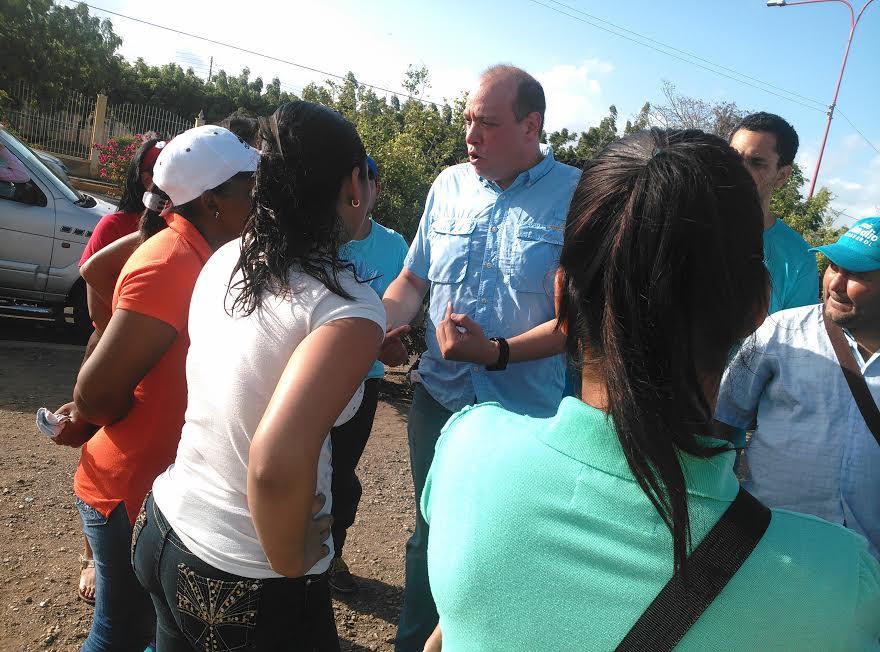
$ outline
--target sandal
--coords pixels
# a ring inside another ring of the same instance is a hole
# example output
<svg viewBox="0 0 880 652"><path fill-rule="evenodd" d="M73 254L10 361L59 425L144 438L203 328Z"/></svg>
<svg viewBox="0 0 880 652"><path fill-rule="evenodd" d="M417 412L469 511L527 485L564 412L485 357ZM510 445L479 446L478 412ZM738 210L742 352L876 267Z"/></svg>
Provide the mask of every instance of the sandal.
<svg viewBox="0 0 880 652"><path fill-rule="evenodd" d="M80 554L79 561L80 559L81 571L78 589L78 597L88 604L95 605L95 586L94 573L95 561ZM86 578L86 571L91 569L92 582L91 587ZM86 593L91 588L91 597Z"/></svg>

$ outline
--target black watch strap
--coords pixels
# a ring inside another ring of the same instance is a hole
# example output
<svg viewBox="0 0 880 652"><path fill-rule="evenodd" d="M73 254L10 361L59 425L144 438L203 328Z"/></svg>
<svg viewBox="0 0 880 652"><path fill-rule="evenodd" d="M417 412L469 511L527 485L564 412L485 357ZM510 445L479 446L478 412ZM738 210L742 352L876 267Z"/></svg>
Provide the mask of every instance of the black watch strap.
<svg viewBox="0 0 880 652"><path fill-rule="evenodd" d="M509 346L505 338L501 337L493 337L489 340L498 343L499 347L499 356L497 361L493 364L485 367L487 371L500 371L506 369L509 361Z"/></svg>

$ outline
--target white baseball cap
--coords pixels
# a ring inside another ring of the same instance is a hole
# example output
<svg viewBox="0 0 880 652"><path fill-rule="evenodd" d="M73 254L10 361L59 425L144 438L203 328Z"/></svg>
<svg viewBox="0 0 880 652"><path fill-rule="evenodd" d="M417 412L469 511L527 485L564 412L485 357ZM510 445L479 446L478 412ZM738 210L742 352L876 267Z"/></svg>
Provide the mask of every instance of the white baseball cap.
<svg viewBox="0 0 880 652"><path fill-rule="evenodd" d="M170 197L173 206L180 206L197 198L204 192L220 185L239 173L256 171L260 157L260 153L227 129L218 126L204 125L186 131L167 143L157 158L153 171L153 182Z"/></svg>

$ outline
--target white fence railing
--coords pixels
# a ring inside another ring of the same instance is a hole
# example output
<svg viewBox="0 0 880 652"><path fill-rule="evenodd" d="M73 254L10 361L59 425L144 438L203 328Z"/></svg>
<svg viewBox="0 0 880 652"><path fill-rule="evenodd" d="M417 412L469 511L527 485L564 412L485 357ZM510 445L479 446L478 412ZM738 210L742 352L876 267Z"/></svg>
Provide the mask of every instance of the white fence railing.
<svg viewBox="0 0 880 652"><path fill-rule="evenodd" d="M32 147L58 154L97 161L93 148L94 143L105 144L109 139L154 132L165 138L174 137L193 126L193 122L157 106L128 104L108 105L107 98L101 94L93 99L76 92L66 92L64 98L50 103L40 103L35 90L25 83L19 82L6 91L12 101L3 112L4 118Z"/></svg>
<svg viewBox="0 0 880 652"><path fill-rule="evenodd" d="M143 105L123 104L108 106L105 124L105 134L108 139L125 136L155 132L164 138L171 138L192 127L193 123L169 111L153 106Z"/></svg>
<svg viewBox="0 0 880 652"><path fill-rule="evenodd" d="M11 127L23 136L31 146L58 154L86 158L90 156L96 100L75 92L67 93L64 98L47 105L41 105L31 87L23 83L18 83L8 92L12 99L12 104L4 112L5 118Z"/></svg>

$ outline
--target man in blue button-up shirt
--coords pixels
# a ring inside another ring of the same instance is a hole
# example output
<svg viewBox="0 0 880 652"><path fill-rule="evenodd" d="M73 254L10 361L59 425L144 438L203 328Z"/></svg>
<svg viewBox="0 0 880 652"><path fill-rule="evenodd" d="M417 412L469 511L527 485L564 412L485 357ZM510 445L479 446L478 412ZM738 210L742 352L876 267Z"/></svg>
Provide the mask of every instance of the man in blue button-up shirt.
<svg viewBox="0 0 880 652"><path fill-rule="evenodd" d="M749 474L742 485L768 506L810 514L848 527L867 537L870 551L880 559L880 445L870 430L850 390L825 327L823 313L840 326L875 402L880 398L880 218L867 218L856 223L837 243L817 248L832 261L823 278L824 304L786 310L770 315L755 335L754 344L742 347L722 380L715 415L721 435L730 435L730 428L755 429L745 455Z"/></svg>
<svg viewBox="0 0 880 652"><path fill-rule="evenodd" d="M465 113L469 162L444 170L433 183L418 230L400 274L383 296L390 330L412 321L430 289L425 350L418 371L422 383L415 389L408 425L412 472L418 506L440 429L454 412L477 402L497 401L509 410L533 416L554 415L563 393L565 363L561 355L513 364L503 370L489 371L485 366L444 360L435 333L450 304L476 322L488 337L525 332L554 318L553 281L561 249L566 213L581 171L556 161L549 149L539 145L545 106L543 88L529 74L511 66L495 66L484 73L475 92L470 95ZM406 583L396 645L398 651L421 651L438 620L428 584L426 554L428 528L417 509L416 530L407 544Z"/></svg>

